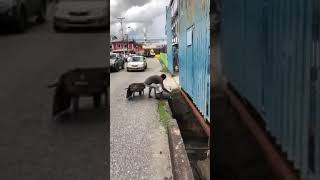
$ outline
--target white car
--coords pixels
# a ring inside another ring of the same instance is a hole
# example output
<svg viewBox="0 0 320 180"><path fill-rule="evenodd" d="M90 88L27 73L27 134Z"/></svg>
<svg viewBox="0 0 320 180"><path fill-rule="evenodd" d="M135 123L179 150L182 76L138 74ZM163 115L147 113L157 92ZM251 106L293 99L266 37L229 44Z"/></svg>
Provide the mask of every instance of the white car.
<svg viewBox="0 0 320 180"><path fill-rule="evenodd" d="M141 56L131 56L133 57L128 57L127 68L128 73L130 71L136 70L137 71L145 71L147 68L147 63L145 59L145 57Z"/></svg>

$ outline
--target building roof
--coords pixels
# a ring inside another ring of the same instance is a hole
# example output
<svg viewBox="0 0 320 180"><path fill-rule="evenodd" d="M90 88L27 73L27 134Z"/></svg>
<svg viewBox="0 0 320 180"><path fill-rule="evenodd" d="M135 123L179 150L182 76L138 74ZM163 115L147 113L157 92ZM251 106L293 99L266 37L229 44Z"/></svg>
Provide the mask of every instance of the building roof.
<svg viewBox="0 0 320 180"><path fill-rule="evenodd" d="M123 40L121 39L115 39L111 41L113 42L111 43L119 42L123 42ZM128 42L126 41L133 42L137 42L133 39L128 39L130 40L125 39L124 42Z"/></svg>

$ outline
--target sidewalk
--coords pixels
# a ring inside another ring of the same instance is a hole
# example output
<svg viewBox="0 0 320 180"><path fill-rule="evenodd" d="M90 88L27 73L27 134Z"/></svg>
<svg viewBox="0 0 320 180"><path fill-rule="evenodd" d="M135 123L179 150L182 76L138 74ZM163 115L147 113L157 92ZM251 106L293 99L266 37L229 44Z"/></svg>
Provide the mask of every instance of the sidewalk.
<svg viewBox="0 0 320 180"><path fill-rule="evenodd" d="M161 68L159 61L152 59L148 59L148 69L144 72L131 72L129 73L123 70L115 73L111 73L110 104L110 161L111 179L122 180L139 180L143 179L152 180L163 180L172 178L172 172L168 141L168 137L164 128L160 122L158 108L159 101L153 98L147 98L147 89L145 89L145 95L141 97L136 97L132 100L127 100L125 96L126 94L125 88L131 83L136 82L143 82L148 75L161 74L160 70ZM170 86L174 87L174 83Z"/></svg>
<svg viewBox="0 0 320 180"><path fill-rule="evenodd" d="M171 77L173 76L169 73L165 73L167 77L164 81L164 86L169 90L171 90L180 88L179 85L180 87L179 82L179 76L177 76Z"/></svg>

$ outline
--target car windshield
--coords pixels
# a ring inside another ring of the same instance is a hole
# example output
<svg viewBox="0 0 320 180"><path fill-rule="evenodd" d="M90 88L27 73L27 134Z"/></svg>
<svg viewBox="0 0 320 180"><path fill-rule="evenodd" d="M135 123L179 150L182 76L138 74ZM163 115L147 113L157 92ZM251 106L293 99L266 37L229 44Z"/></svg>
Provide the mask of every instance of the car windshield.
<svg viewBox="0 0 320 180"><path fill-rule="evenodd" d="M143 57L133 56L135 57L131 57L129 60L129 61L134 62L142 62L143 61Z"/></svg>

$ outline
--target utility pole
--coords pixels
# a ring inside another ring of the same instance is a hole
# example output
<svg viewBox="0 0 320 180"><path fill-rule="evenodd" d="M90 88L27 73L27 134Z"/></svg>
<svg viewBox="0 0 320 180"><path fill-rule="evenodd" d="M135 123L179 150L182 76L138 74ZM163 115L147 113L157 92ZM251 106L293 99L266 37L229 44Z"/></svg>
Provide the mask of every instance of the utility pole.
<svg viewBox="0 0 320 180"><path fill-rule="evenodd" d="M128 30L127 37L127 52L129 55L129 32ZM129 31L131 27L130 26L126 28L128 28ZM133 42L132 45L133 47Z"/></svg>
<svg viewBox="0 0 320 180"><path fill-rule="evenodd" d="M128 34L126 34L127 44L127 52L129 55L129 38Z"/></svg>
<svg viewBox="0 0 320 180"><path fill-rule="evenodd" d="M123 52L125 56L124 42L124 38L123 29L123 19L126 19L123 17L118 17L120 18L116 18L120 20L121 26L122 38L122 42Z"/></svg>

